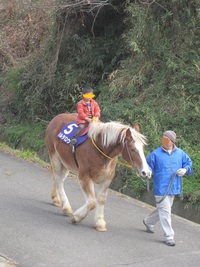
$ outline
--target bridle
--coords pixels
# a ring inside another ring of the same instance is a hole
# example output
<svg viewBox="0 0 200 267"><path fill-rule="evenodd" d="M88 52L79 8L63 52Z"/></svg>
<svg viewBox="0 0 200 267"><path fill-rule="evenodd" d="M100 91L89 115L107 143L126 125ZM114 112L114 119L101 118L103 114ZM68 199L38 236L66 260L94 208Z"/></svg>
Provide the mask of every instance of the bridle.
<svg viewBox="0 0 200 267"><path fill-rule="evenodd" d="M117 164L119 164L126 167L131 168L131 169L135 167L135 165L130 154L130 151L127 145L127 140L125 143L126 150L127 148L128 155L132 165L126 164L122 162L118 161L117 160ZM103 155L107 158L111 160L114 159L110 157L103 152L95 143L93 138L91 138L92 143L97 150Z"/></svg>

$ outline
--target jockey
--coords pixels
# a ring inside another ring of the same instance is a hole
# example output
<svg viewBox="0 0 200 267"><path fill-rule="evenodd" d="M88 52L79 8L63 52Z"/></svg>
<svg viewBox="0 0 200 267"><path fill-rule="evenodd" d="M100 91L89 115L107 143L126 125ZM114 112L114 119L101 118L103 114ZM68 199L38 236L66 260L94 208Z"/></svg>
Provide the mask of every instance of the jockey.
<svg viewBox="0 0 200 267"><path fill-rule="evenodd" d="M81 131L89 125L89 123L93 121L93 120L98 121L99 121L100 117L100 109L98 103L93 99L95 96L93 93L93 89L90 87L83 87L82 90L82 100L79 101L76 106L77 111L78 115L77 120L78 127L75 134L71 140L70 144L73 145L75 145L77 141L78 136L80 135Z"/></svg>

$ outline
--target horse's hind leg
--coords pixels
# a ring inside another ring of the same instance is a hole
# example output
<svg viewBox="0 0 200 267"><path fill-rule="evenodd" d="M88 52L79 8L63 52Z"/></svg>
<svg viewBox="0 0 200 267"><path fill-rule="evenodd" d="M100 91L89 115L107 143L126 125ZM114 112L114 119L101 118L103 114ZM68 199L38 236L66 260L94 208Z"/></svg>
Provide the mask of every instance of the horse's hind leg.
<svg viewBox="0 0 200 267"><path fill-rule="evenodd" d="M51 166L52 164L54 182L52 191L51 195L53 202L54 205L57 206L62 206L62 210L64 214L72 214L73 212L70 204L64 189L64 181L69 172L66 170L59 158L55 155L55 156L51 158Z"/></svg>
<svg viewBox="0 0 200 267"><path fill-rule="evenodd" d="M62 205L62 204L59 193L57 187L55 180L53 183L52 193L51 191L51 196L53 203L54 206L61 207Z"/></svg>
<svg viewBox="0 0 200 267"><path fill-rule="evenodd" d="M53 205L58 207L62 207L62 203L58 189L57 184L57 183L54 178L53 181L54 179L53 184L51 195L51 196L53 203ZM66 172L65 177L67 177L68 176L68 172ZM63 180L63 184L65 179L65 178Z"/></svg>

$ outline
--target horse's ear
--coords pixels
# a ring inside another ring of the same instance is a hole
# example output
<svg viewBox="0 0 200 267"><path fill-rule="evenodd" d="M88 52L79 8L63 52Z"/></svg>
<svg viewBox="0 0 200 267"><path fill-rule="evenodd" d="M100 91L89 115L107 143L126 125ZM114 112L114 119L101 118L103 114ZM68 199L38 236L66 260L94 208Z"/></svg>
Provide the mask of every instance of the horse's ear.
<svg viewBox="0 0 200 267"><path fill-rule="evenodd" d="M126 137L127 139L132 138L132 135L130 130L129 127L126 131Z"/></svg>
<svg viewBox="0 0 200 267"><path fill-rule="evenodd" d="M133 127L136 131L140 132L140 127L138 123L136 121L133 126Z"/></svg>

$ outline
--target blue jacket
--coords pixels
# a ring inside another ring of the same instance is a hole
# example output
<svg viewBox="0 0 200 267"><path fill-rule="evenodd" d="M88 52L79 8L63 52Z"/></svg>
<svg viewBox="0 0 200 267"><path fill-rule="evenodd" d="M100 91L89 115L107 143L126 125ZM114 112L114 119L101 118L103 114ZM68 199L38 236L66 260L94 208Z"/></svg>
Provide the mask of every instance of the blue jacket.
<svg viewBox="0 0 200 267"><path fill-rule="evenodd" d="M192 173L192 162L188 155L181 149L175 146L170 155L163 147L160 147L151 152L147 158L147 162L153 173L153 177L154 195L159 196L164 196L170 183L170 180L172 176L177 170L181 168L185 168L187 170L186 175L188 175ZM168 195L177 195L181 193L181 177L177 175L176 176L170 191L169 190Z"/></svg>

